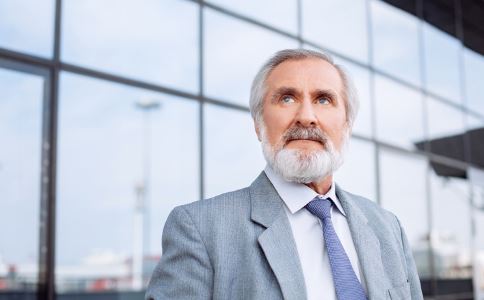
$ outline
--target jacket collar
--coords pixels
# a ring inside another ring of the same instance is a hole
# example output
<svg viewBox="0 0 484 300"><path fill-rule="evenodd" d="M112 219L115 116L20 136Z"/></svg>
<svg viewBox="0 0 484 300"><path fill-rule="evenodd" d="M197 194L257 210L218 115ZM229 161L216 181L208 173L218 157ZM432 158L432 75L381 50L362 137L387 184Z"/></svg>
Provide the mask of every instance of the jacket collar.
<svg viewBox="0 0 484 300"><path fill-rule="evenodd" d="M266 228L258 237L258 241L267 260L279 284L284 299L294 300L307 298L304 277L297 250L288 218L283 207L284 203L263 171L249 188L251 200L251 219L256 223Z"/></svg>
<svg viewBox="0 0 484 300"><path fill-rule="evenodd" d="M381 253L380 242L369 222L363 210L358 204L360 201L358 196L349 193L343 190L336 184L336 193L343 207L347 214L347 219L360 264L363 272L369 299L386 299L386 292L389 286L384 270Z"/></svg>

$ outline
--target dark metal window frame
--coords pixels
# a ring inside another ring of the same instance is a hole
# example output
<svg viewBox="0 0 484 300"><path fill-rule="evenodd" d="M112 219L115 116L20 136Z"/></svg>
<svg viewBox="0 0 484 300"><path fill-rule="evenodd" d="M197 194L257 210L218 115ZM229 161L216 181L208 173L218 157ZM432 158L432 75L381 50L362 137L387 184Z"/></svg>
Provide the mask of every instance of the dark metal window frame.
<svg viewBox="0 0 484 300"><path fill-rule="evenodd" d="M464 67L462 57L460 63L462 73L461 80L461 95L464 100L464 105L459 105L444 97L434 94L419 86L413 84L373 67L372 58L373 54L372 47L373 34L371 28L372 17L369 4L371 0L366 0L366 6L369 46L369 63L365 64L352 58L330 50L316 43L304 39L302 32L303 21L302 0L297 0L297 35L293 34L233 11L202 0L182 0L198 4L199 14L198 32L199 36L198 54L199 58L199 93L190 93L163 85L153 84L123 76L62 62L60 57L62 6L62 0L55 0L55 8L54 45L52 58L45 58L7 49L0 48L0 65L32 73L39 72L48 77L43 112L41 195L39 262L39 278L38 299L55 299L55 254L56 198L57 136L59 73L63 71L98 79L190 99L199 103L199 127L200 199L204 198L205 139L204 132L204 103L247 112L249 107L227 102L222 99L207 97L204 92L204 39L205 35L204 10L209 9L241 21L252 24L269 31L298 41L300 46L306 45L329 52L333 55L370 71L370 100L374 98L374 81L375 73L453 107L465 114L473 116L484 121L484 115L465 107L465 93L463 73ZM375 144L375 168L377 199L380 203L379 178L379 154L382 149L390 149L403 154L416 154L425 157L430 161L435 161L459 168L466 169L471 166L468 162L458 161L430 153L428 148L424 151L413 151L377 140L375 136L375 117L373 112L372 117L372 137L355 134L355 138ZM460 2L456 0L456 23L457 35L462 44L463 37ZM415 0L418 12L417 16L423 23L422 10L422 0ZM423 66L421 62L422 80L425 80ZM431 227L431 214L429 205L429 226ZM422 44L421 29L420 25L420 44ZM421 48L419 59L423 59ZM372 112L375 104L371 100ZM428 193L427 202L432 197ZM428 190L429 184L428 180L426 184ZM426 119L427 112L423 111Z"/></svg>

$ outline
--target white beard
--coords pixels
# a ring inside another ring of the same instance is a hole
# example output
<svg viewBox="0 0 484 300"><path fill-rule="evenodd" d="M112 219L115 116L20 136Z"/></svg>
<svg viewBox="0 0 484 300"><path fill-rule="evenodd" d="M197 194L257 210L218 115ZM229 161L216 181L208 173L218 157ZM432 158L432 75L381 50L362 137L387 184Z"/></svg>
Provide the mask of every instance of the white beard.
<svg viewBox="0 0 484 300"><path fill-rule="evenodd" d="M328 137L324 150L316 150L306 153L297 149L286 149L279 145L274 146L269 143L266 134L265 125L262 121L259 126L260 130L262 147L263 153L266 160L269 165L275 172L283 177L287 181L299 183L304 183L319 182L328 176L333 174L342 164L344 160L344 154L346 150L349 136L349 131L346 132L342 142L341 151L336 150L332 142Z"/></svg>

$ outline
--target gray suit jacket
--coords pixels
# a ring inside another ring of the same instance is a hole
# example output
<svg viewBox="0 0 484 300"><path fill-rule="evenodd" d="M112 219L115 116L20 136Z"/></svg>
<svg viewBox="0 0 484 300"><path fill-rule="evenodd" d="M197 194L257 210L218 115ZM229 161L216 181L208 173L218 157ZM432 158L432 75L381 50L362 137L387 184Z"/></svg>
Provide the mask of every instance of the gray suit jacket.
<svg viewBox="0 0 484 300"><path fill-rule="evenodd" d="M175 208L168 217L164 228L162 240L163 254L152 276L146 295L147 299L293 299L306 299L305 282L291 228L283 206L283 201L263 171L249 187ZM354 243L366 282L369 299L373 300L388 299L423 299L420 284L412 254L405 235L396 217L369 200L346 192L336 186L336 193L346 213Z"/></svg>

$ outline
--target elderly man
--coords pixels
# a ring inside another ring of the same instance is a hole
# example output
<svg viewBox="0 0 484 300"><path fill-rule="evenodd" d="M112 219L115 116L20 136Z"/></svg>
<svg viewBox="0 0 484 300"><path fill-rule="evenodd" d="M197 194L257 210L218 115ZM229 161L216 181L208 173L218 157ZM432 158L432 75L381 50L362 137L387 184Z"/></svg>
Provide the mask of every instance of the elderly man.
<svg viewBox="0 0 484 300"><path fill-rule="evenodd" d="M308 50L296 49L279 51L264 65L254 79L251 92L250 108L267 166L249 187L175 208L169 216L164 229L162 241L163 255L153 274L146 295L147 299L327 299L349 300L370 299L423 299L416 269L406 237L397 218L371 201L343 190L333 182L333 174L343 162L343 156L357 111L358 104L355 92L349 77L328 55Z"/></svg>

